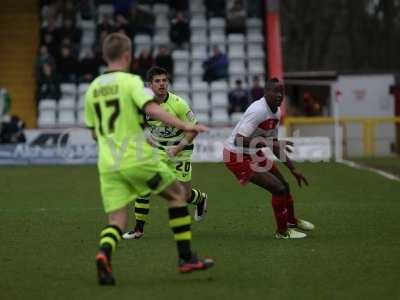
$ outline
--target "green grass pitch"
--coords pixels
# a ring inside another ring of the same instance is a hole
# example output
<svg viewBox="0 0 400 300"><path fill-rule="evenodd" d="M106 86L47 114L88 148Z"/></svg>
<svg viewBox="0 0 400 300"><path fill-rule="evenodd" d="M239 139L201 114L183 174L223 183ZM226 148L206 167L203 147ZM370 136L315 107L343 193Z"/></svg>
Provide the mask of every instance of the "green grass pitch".
<svg viewBox="0 0 400 300"><path fill-rule="evenodd" d="M209 214L203 222L193 224L194 247L199 254L215 257L216 267L208 271L182 275L177 272L175 247L167 221L165 203L156 197L152 202L150 221L143 240L121 242L113 261L117 287L99 287L96 282L94 258L100 229L105 225L105 216L101 209L97 174L94 166L72 166L0 167L0 275L0 299L224 299L400 299L400 183L388 180L375 174L332 163L306 163L297 165L308 177L311 186L300 190L289 176L296 203L298 215L315 223L317 229L304 240L275 240L271 237L275 228L270 205L270 195L253 186L241 187L221 164L195 164L193 177L195 186L209 193Z"/></svg>

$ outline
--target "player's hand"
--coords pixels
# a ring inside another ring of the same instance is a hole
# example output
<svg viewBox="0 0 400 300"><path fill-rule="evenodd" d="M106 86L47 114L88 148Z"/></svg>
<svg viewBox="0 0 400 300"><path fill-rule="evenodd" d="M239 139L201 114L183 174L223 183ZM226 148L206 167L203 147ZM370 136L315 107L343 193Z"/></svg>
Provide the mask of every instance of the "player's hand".
<svg viewBox="0 0 400 300"><path fill-rule="evenodd" d="M308 182L304 175L298 171L294 169L294 170L291 171L292 174L296 179L299 186L302 187L303 182L306 186L308 186Z"/></svg>
<svg viewBox="0 0 400 300"><path fill-rule="evenodd" d="M176 146L174 147L172 147L167 150L167 154L171 157L176 157L177 155L180 151L180 147Z"/></svg>
<svg viewBox="0 0 400 300"><path fill-rule="evenodd" d="M293 153L293 149L291 148L295 145L294 144L292 141L282 140L274 140L273 145L273 147L276 152L280 152L282 147L285 151L289 153Z"/></svg>
<svg viewBox="0 0 400 300"><path fill-rule="evenodd" d="M186 124L185 128L182 130L187 131L192 131L200 133L203 132L207 132L211 129L210 128L204 125L200 124L192 125L194 124Z"/></svg>
<svg viewBox="0 0 400 300"><path fill-rule="evenodd" d="M295 145L294 144L292 141L288 141L287 140L283 141L285 145L285 147L284 145L286 151L289 153L293 153L293 149L291 148Z"/></svg>

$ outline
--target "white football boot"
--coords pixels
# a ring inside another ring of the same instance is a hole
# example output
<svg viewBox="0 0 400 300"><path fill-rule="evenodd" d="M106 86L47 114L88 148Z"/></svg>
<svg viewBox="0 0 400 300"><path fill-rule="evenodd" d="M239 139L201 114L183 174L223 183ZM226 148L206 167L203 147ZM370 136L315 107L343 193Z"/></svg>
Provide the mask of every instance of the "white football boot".
<svg viewBox="0 0 400 300"><path fill-rule="evenodd" d="M275 234L275 238L278 239L298 239L305 238L307 235L304 233L297 231L293 229L288 229L285 233L281 233L277 232Z"/></svg>

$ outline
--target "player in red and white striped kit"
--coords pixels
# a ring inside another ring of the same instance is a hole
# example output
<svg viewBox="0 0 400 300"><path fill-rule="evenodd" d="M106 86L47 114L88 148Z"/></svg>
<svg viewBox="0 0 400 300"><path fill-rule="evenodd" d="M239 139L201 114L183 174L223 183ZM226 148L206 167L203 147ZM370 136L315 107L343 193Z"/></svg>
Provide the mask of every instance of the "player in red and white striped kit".
<svg viewBox="0 0 400 300"><path fill-rule="evenodd" d="M265 150L266 147L270 148L276 157L282 161L288 168L297 181L300 187L304 184L308 185L306 178L296 169L286 153L291 151L292 142L286 141L278 141L277 136L279 123L281 115L279 107L283 101L284 91L283 85L278 79L274 78L266 82L264 97L254 102L250 105L226 142L224 150L224 162L227 167L237 178L242 185L244 185L250 182L268 191L272 194L272 205L277 225L277 230L274 236L279 239L286 239L303 238L307 235L294 229L300 229L305 231L314 230L314 225L307 221L299 219L295 217L293 201L290 191L289 185L274 163L266 157Z"/></svg>

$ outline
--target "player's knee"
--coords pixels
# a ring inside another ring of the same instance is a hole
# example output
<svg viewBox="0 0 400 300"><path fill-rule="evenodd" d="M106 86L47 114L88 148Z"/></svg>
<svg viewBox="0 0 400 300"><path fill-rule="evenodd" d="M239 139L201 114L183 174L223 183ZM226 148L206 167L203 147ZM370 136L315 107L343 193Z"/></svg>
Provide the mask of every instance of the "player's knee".
<svg viewBox="0 0 400 300"><path fill-rule="evenodd" d="M286 186L283 184L278 185L275 189L275 190L274 194L280 196L286 196L288 195L288 191Z"/></svg>
<svg viewBox="0 0 400 300"><path fill-rule="evenodd" d="M285 187L287 195L288 194L290 194L290 187L288 182L284 181L283 184Z"/></svg>

